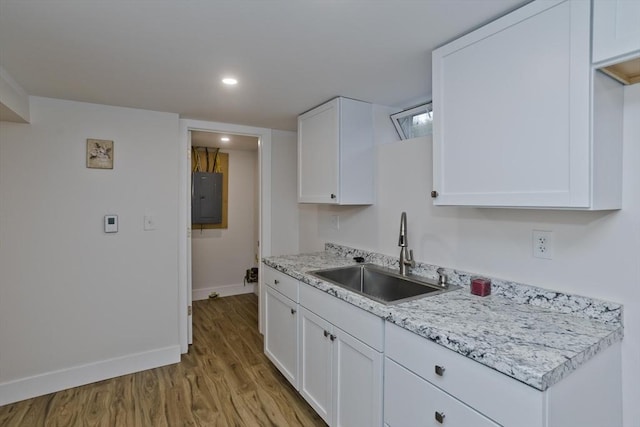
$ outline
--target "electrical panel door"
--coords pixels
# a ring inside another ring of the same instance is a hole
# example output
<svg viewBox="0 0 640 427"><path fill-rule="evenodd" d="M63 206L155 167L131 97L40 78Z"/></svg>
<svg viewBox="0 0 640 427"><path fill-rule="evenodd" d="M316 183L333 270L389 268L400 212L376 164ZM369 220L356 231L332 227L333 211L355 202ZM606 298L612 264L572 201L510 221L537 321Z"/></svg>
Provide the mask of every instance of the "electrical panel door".
<svg viewBox="0 0 640 427"><path fill-rule="evenodd" d="M222 223L222 185L223 173L217 173L194 172L192 176L192 224L218 224Z"/></svg>

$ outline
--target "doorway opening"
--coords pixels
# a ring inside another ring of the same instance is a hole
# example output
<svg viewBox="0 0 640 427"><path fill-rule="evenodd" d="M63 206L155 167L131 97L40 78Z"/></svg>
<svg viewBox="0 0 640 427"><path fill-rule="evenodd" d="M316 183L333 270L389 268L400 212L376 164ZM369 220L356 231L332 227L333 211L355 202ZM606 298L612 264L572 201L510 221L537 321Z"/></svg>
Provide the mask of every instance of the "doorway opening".
<svg viewBox="0 0 640 427"><path fill-rule="evenodd" d="M259 217L259 192L258 137L252 136L206 131L191 131L191 163L192 235L191 239L192 301L249 293L257 293L257 272L255 281L252 271L258 267ZM206 211L215 212L204 217L201 213ZM208 199L216 199L212 204Z"/></svg>
<svg viewBox="0 0 640 427"><path fill-rule="evenodd" d="M182 353L187 353L189 345L192 341L192 319L191 310L193 294L192 283L193 276L192 265L192 235L198 232L197 227L192 231L191 214L191 157L192 133L203 132L253 137L258 140L257 161L258 199L257 203L258 231L258 241L257 260L271 254L271 129L261 128L223 123L180 119L180 152L185 154L180 156L180 204L178 238L179 298L179 338ZM259 331L263 331L263 300L261 286L258 282L259 314ZM256 215L256 208L252 214Z"/></svg>

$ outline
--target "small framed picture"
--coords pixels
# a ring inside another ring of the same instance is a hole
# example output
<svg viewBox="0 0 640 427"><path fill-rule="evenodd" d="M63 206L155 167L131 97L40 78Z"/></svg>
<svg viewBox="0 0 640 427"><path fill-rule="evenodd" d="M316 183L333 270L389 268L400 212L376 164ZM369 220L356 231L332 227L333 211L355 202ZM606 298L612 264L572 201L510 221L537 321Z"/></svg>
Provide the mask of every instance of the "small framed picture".
<svg viewBox="0 0 640 427"><path fill-rule="evenodd" d="M111 140L87 139L86 153L87 163L87 168L113 169L114 142Z"/></svg>

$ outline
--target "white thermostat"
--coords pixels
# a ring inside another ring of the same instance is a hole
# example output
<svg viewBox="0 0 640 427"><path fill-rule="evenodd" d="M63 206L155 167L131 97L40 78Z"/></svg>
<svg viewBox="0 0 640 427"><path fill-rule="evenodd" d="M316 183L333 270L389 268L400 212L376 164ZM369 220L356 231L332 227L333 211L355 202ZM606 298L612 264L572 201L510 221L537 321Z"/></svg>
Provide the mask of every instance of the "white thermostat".
<svg viewBox="0 0 640 427"><path fill-rule="evenodd" d="M105 215L104 218L104 229L105 233L116 233L118 230L118 216L116 215Z"/></svg>

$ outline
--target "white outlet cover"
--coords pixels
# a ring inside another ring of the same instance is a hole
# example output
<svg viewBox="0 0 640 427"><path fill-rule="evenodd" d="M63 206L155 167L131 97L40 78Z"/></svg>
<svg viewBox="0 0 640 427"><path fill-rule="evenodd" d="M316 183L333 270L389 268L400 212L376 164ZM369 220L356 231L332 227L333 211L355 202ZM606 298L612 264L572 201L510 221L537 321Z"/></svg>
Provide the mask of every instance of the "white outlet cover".
<svg viewBox="0 0 640 427"><path fill-rule="evenodd" d="M554 249L553 235L553 231L539 230L533 230L532 235L532 253L534 257L544 259L553 259L554 254L553 247Z"/></svg>

